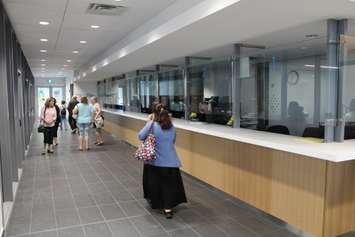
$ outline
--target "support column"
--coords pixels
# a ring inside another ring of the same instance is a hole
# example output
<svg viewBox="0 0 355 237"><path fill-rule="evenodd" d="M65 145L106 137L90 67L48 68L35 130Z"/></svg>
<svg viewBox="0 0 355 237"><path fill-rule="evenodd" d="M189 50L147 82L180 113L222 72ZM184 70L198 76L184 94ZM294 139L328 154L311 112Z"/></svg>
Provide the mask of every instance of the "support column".
<svg viewBox="0 0 355 237"><path fill-rule="evenodd" d="M327 104L327 114L325 122L325 142L343 142L344 138L344 131L345 123L343 119L343 81L342 74L340 69L340 60L344 55L344 51L341 46L340 41L340 35L345 33L347 29L347 20L341 20L329 19L327 22L327 42L328 46L327 59L327 66L328 74L327 83L328 81L327 87L328 91L327 96L328 99Z"/></svg>
<svg viewBox="0 0 355 237"><path fill-rule="evenodd" d="M191 103L190 78L190 71L189 67L191 63L191 61L190 57L186 57L185 60L185 68L183 72L184 80L184 104L185 120L189 120L190 119Z"/></svg>
<svg viewBox="0 0 355 237"><path fill-rule="evenodd" d="M321 105L321 67L320 69L321 64L321 60L320 56L318 56L315 58L315 62L314 81L314 117L313 122L315 125L319 125L320 121Z"/></svg>
<svg viewBox="0 0 355 237"><path fill-rule="evenodd" d="M234 119L233 127L236 128L240 128L240 106L241 102L240 93L241 86L240 69L240 63L241 45L237 43L234 47L234 54L232 58L231 64L232 70L232 115Z"/></svg>

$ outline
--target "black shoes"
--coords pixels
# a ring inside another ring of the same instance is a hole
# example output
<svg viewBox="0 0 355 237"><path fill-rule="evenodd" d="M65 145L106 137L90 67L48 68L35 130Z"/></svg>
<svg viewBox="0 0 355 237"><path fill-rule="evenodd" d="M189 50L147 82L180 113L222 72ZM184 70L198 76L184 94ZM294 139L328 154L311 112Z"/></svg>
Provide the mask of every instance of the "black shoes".
<svg viewBox="0 0 355 237"><path fill-rule="evenodd" d="M172 219L173 217L173 211L171 210L172 211L168 211L164 210L164 214L167 220L168 219Z"/></svg>

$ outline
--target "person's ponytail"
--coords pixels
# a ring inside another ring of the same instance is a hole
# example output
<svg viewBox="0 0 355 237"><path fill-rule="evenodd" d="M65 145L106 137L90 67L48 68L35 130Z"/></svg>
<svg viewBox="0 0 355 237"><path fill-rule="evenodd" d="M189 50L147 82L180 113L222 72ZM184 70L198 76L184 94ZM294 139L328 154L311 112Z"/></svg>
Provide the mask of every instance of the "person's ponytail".
<svg viewBox="0 0 355 237"><path fill-rule="evenodd" d="M169 129L173 126L172 123L170 116L164 105L160 103L156 103L153 107L154 117L154 121L158 122L162 129L165 130Z"/></svg>
<svg viewBox="0 0 355 237"><path fill-rule="evenodd" d="M159 115L159 120L158 122L163 130L166 130L171 128L172 126L172 122L169 114L167 110L162 110Z"/></svg>

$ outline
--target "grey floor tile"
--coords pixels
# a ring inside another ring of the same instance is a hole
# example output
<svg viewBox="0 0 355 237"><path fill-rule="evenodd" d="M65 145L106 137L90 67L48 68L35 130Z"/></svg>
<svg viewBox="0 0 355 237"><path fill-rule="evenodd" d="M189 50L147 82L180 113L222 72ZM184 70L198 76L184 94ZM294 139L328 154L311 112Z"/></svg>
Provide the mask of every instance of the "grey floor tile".
<svg viewBox="0 0 355 237"><path fill-rule="evenodd" d="M261 236L241 225L237 222L233 220L230 220L223 223L217 224L217 226L223 230L223 231L232 236L245 237L252 237Z"/></svg>
<svg viewBox="0 0 355 237"><path fill-rule="evenodd" d="M92 195L88 193L89 194L80 194L74 195L74 198L76 206L80 208L82 207L86 207L95 206L96 204L94 199Z"/></svg>
<svg viewBox="0 0 355 237"><path fill-rule="evenodd" d="M152 212L152 214L154 217L167 232L172 231L180 229L184 229L188 227L186 223L179 217L175 215L173 218L174 219L166 219L166 218L161 211L157 212L156 211Z"/></svg>
<svg viewBox="0 0 355 237"><path fill-rule="evenodd" d="M85 234L82 227L74 227L70 228L62 229L58 230L58 237L85 237Z"/></svg>
<svg viewBox="0 0 355 237"><path fill-rule="evenodd" d="M115 220L117 221L108 222L108 224L114 235L114 237L140 237L140 235L136 229L129 221L130 220Z"/></svg>
<svg viewBox="0 0 355 237"><path fill-rule="evenodd" d="M165 233L165 232L158 222L157 221L153 219L153 217L149 215L145 215L145 216L136 217L131 219L131 220L136 227L143 236L148 237L149 237L160 234Z"/></svg>
<svg viewBox="0 0 355 237"><path fill-rule="evenodd" d="M278 229L277 226L271 223L267 223L266 221L261 221L259 218L250 216L246 216L245 218L240 218L236 221L239 221L237 222L244 226L259 234L265 234L273 231Z"/></svg>
<svg viewBox="0 0 355 237"><path fill-rule="evenodd" d="M191 229L180 229L182 230L178 230L171 232L170 231L170 235L173 237L199 237L199 235Z"/></svg>
<svg viewBox="0 0 355 237"><path fill-rule="evenodd" d="M106 223L102 223L98 224L93 224L87 225L84 227L85 231L87 237L113 237L112 233L111 232Z"/></svg>
<svg viewBox="0 0 355 237"><path fill-rule="evenodd" d="M193 228L194 230L202 236L205 237L217 237L215 236L222 237L229 237L229 235L228 235L220 229L215 225L211 224L203 224L201 225L195 225Z"/></svg>
<svg viewBox="0 0 355 237"><path fill-rule="evenodd" d="M31 228L32 232L34 232L52 229L56 228L56 222L53 208L48 208L44 207L44 208L33 210L32 215L32 223Z"/></svg>
<svg viewBox="0 0 355 237"><path fill-rule="evenodd" d="M30 217L19 217L15 218L11 218L11 219L6 230L6 235L9 236L23 234L29 233L30 229Z"/></svg>
<svg viewBox="0 0 355 237"><path fill-rule="evenodd" d="M57 237L57 232L55 231L44 231L46 232L33 233L32 232L31 237Z"/></svg>
<svg viewBox="0 0 355 237"><path fill-rule="evenodd" d="M110 189L111 192L113 197L119 202L122 202L131 201L135 199L133 195L127 191L122 189Z"/></svg>
<svg viewBox="0 0 355 237"><path fill-rule="evenodd" d="M192 209L185 209L176 213L175 215L179 217L186 223L191 226L197 225L204 224L208 223L208 220L202 216L197 213L197 212Z"/></svg>
<svg viewBox="0 0 355 237"><path fill-rule="evenodd" d="M120 202L120 205L126 214L126 215L130 217L132 216L136 216L143 215L147 214L147 211L136 201L130 201L126 202Z"/></svg>
<svg viewBox="0 0 355 237"><path fill-rule="evenodd" d="M103 221L104 219L98 207L94 206L95 207L80 208L78 209L80 218L82 222L82 224L94 223L95 222Z"/></svg>
<svg viewBox="0 0 355 237"><path fill-rule="evenodd" d="M123 218L125 217L125 215L122 209L116 204L113 204L109 205L103 205L99 206L100 209L105 219L105 220L109 220Z"/></svg>
<svg viewBox="0 0 355 237"><path fill-rule="evenodd" d="M56 218L58 226L58 228L72 226L76 225L80 225L80 222L78 214L76 209L75 208L73 209L67 209L57 210L56 213Z"/></svg>
<svg viewBox="0 0 355 237"><path fill-rule="evenodd" d="M74 209L75 207L74 198L73 200L72 196L60 196L62 197L58 197L54 198L54 205L56 210L69 209Z"/></svg>
<svg viewBox="0 0 355 237"><path fill-rule="evenodd" d="M208 237L212 236L221 237L296 237L298 236L283 228L284 224L268 222L262 215L243 203L186 175L182 175L189 198L189 204L177 206L175 215L172 220L168 220L160 213L150 209L143 197L141 184L142 172L142 163L134 161L131 157L135 149L123 142L105 133L107 144L101 148L94 147L90 152L82 153L77 150L78 143L77 136L73 136L69 133L60 133L61 149L53 155L51 159L39 155L42 148L42 138L36 134L31 141L28 159L23 162L23 178L20 183L11 219L6 231L6 235L49 237L57 234L53 229L59 228L57 237L70 237L112 236L110 230L114 233L114 237L158 237L191 236ZM28 234L30 227L37 235ZM32 214L32 226L29 218ZM85 229L79 225L85 225ZM53 196L55 201L53 206Z"/></svg>
<svg viewBox="0 0 355 237"><path fill-rule="evenodd" d="M116 202L112 195L108 192L106 192L102 193L94 194L93 196L97 204L99 205L114 204Z"/></svg>

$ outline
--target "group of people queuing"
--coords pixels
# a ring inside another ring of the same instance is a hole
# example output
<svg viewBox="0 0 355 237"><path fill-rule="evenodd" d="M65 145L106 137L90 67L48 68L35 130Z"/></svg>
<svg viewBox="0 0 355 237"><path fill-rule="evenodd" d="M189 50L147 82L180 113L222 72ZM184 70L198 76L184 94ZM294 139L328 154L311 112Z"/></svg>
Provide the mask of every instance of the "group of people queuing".
<svg viewBox="0 0 355 237"><path fill-rule="evenodd" d="M61 105L59 107L55 98L51 97L47 99L44 106L41 110L40 123L44 128L44 148L41 155L54 152L54 147L58 146L59 142L58 137L58 129L64 130L68 130L68 121L73 134L79 133L79 151L89 150L89 145L88 132L91 127L95 128L96 132L96 140L95 145L99 146L103 145L103 135L102 130L104 123L103 113L96 97L92 97L90 103L88 98L86 96L82 96L79 103L77 96L73 96L67 107L66 105L66 101L61 101Z"/></svg>

